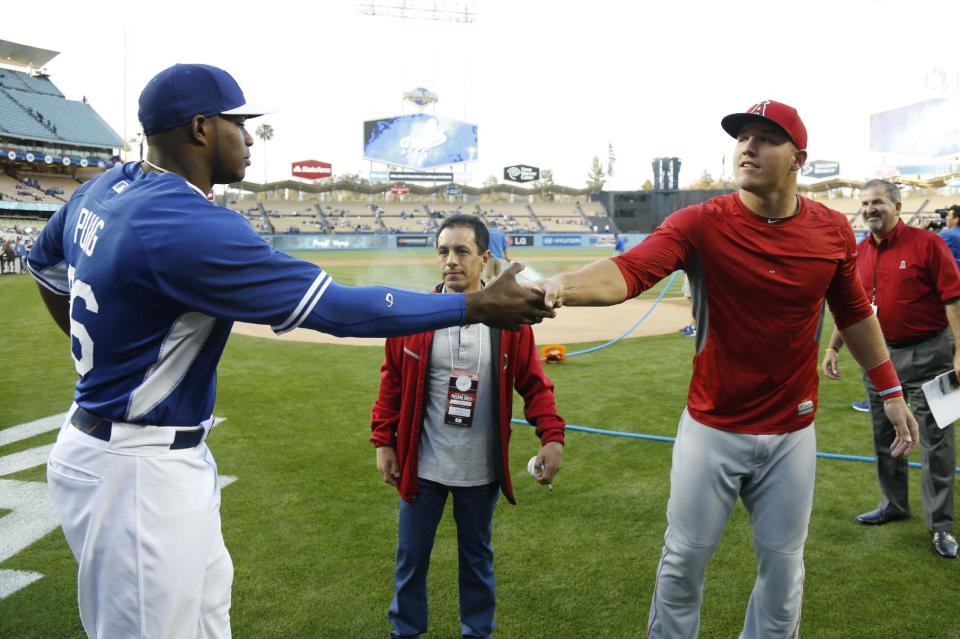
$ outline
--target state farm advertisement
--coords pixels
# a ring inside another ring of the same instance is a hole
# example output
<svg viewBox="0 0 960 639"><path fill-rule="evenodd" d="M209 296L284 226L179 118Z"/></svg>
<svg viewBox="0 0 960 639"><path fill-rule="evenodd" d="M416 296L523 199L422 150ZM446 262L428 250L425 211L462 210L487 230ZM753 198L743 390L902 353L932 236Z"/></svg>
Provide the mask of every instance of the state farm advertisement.
<svg viewBox="0 0 960 639"><path fill-rule="evenodd" d="M332 164L315 160L305 160L292 163L292 176L307 179L320 179L332 177Z"/></svg>

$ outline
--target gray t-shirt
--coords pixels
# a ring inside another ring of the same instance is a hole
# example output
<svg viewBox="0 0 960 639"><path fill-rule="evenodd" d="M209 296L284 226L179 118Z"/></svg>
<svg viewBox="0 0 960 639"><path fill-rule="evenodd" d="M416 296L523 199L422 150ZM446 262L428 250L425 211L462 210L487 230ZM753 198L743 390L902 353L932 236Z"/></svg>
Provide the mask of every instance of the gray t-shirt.
<svg viewBox="0 0 960 639"><path fill-rule="evenodd" d="M496 411L493 405L493 378L490 367L491 357L490 328L481 324L435 330L430 356L427 396L418 455L418 477L446 485L462 487L484 485L496 480L495 466L496 444ZM475 371L479 363L479 379L477 401L471 427L466 427L445 424L445 415L452 367Z"/></svg>

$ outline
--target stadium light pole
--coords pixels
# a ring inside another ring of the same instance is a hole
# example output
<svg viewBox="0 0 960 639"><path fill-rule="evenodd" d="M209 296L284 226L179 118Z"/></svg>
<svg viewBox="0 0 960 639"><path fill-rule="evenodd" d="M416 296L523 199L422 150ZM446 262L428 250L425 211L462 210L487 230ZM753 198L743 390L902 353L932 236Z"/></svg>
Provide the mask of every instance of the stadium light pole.
<svg viewBox="0 0 960 639"><path fill-rule="evenodd" d="M442 21L469 24L476 20L477 12L472 1L464 0L357 0L356 6L361 16L376 16L423 20Z"/></svg>

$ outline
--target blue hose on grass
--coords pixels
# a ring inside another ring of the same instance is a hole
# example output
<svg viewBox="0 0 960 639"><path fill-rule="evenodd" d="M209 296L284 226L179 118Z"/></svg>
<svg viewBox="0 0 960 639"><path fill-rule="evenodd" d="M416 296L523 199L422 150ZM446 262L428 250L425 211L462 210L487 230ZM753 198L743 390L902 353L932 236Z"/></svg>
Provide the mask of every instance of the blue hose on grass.
<svg viewBox="0 0 960 639"><path fill-rule="evenodd" d="M565 429L569 430L611 436L671 443L675 441L673 437L599 429L590 427L567 424ZM820 458L847 461L854 461L872 463L876 463L876 459L872 457L832 453L817 452L816 456ZM513 418L511 423L532 426L527 421ZM919 462L908 462L908 466L912 468L923 468ZM960 467L956 467L955 472L960 474Z"/></svg>
<svg viewBox="0 0 960 639"><path fill-rule="evenodd" d="M626 337L638 327L650 314L662 300L670 289L679 271L674 271L667 280L666 284L661 291L651 307L645 311L637 321L621 335L603 344L578 351L565 354L567 358L590 353L595 352L613 345Z"/></svg>

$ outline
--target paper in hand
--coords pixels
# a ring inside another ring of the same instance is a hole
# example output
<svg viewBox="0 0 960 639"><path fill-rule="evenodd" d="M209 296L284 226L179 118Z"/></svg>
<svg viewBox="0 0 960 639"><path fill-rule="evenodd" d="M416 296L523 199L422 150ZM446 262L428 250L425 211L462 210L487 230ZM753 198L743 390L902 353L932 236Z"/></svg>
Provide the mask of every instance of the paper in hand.
<svg viewBox="0 0 960 639"><path fill-rule="evenodd" d="M943 429L950 425L960 417L960 385L955 371L948 371L923 384L922 389L932 414L939 428Z"/></svg>

